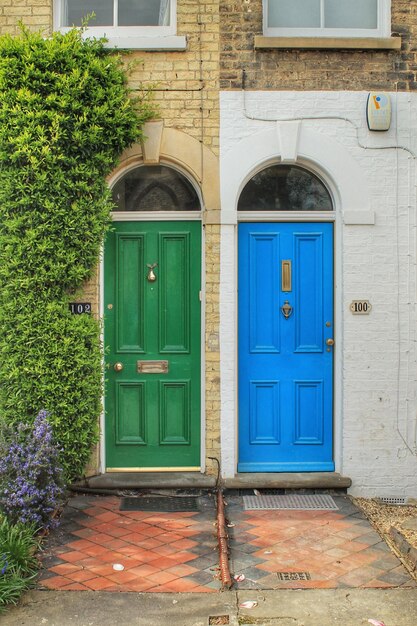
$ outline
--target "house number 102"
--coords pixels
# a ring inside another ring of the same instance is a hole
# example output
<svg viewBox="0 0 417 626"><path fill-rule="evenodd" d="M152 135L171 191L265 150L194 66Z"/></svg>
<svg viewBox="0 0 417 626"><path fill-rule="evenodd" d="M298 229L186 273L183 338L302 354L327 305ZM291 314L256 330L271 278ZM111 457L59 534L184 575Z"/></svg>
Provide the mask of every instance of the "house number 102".
<svg viewBox="0 0 417 626"><path fill-rule="evenodd" d="M350 309L353 315L369 315L370 311L372 310L372 306L368 300L354 300L350 305Z"/></svg>

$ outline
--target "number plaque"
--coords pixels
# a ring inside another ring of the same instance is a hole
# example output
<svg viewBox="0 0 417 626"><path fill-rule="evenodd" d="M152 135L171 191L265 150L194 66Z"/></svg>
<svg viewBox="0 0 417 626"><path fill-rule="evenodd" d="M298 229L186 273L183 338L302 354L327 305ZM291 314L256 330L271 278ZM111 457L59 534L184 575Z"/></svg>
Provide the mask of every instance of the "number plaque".
<svg viewBox="0 0 417 626"><path fill-rule="evenodd" d="M91 314L92 310L92 308L91 303L83 302L84 303L76 302L71 302L73 303L69 303L69 308L71 313L74 314Z"/></svg>
<svg viewBox="0 0 417 626"><path fill-rule="evenodd" d="M372 306L370 302L367 300L354 300L350 305L350 309L353 315L369 315L370 311L372 310Z"/></svg>

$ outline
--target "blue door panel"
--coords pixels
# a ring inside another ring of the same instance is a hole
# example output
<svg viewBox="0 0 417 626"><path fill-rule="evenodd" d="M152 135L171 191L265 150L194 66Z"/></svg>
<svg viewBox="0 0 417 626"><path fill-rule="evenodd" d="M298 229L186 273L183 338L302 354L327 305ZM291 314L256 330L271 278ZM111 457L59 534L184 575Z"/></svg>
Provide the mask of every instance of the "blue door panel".
<svg viewBox="0 0 417 626"><path fill-rule="evenodd" d="M280 430L280 413L279 390L279 381L251 381L250 386L250 442L252 445L275 444L279 444Z"/></svg>
<svg viewBox="0 0 417 626"><path fill-rule="evenodd" d="M274 270L274 260L279 254L279 234L255 234L250 240L251 271L248 275L250 292L253 296L249 302L250 346L250 351L260 353L280 352L280 322L275 313L278 305L278 293L279 285L277 279L277 274ZM277 294L272 298L270 294Z"/></svg>
<svg viewBox="0 0 417 626"><path fill-rule="evenodd" d="M248 223L239 225L239 457L238 471L243 472L272 472L333 471L333 348L326 347L326 339L333 337L333 225L310 223ZM291 261L291 290L283 292L281 282L281 260ZM293 309L287 320L280 309L286 300Z"/></svg>
<svg viewBox="0 0 417 626"><path fill-rule="evenodd" d="M321 233L302 234L294 233L294 279L295 309L296 313L294 317L295 331L295 352L323 352L323 326L322 322L323 310L323 237Z"/></svg>

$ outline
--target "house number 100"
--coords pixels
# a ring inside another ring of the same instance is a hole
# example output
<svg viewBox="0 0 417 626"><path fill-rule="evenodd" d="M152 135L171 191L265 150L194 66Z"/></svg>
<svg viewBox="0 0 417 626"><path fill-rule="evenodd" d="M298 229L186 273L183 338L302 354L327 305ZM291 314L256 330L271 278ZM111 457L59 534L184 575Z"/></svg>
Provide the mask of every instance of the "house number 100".
<svg viewBox="0 0 417 626"><path fill-rule="evenodd" d="M355 300L351 302L350 309L353 315L367 315L371 312L372 306L368 300Z"/></svg>

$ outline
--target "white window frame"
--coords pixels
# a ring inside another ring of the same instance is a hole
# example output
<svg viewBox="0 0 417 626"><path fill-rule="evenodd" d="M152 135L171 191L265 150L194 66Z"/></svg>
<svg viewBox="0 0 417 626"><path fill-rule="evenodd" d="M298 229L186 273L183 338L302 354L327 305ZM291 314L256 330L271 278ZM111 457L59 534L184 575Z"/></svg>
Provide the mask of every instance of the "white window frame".
<svg viewBox="0 0 417 626"><path fill-rule="evenodd" d="M376 29L362 29L340 28L334 29L323 27L307 28L285 27L268 27L268 0L263 0L263 35L269 37L330 37L334 38L351 37L361 38L372 37L391 37L391 0L378 0L378 24ZM324 0L321 0L322 14L323 15ZM347 2L350 0L341 0Z"/></svg>
<svg viewBox="0 0 417 626"><path fill-rule="evenodd" d="M108 41L107 47L111 47L141 49L162 49L181 50L186 48L186 38L182 36L176 36L177 18L177 0L171 0L170 5L170 21L169 26L88 26L84 34L85 37L90 37L97 38L106 37ZM71 26L67 26L63 25L63 4L64 0L54 0L54 29L64 33L71 30ZM114 23L117 23L118 9L118 0L113 0L114 4Z"/></svg>

